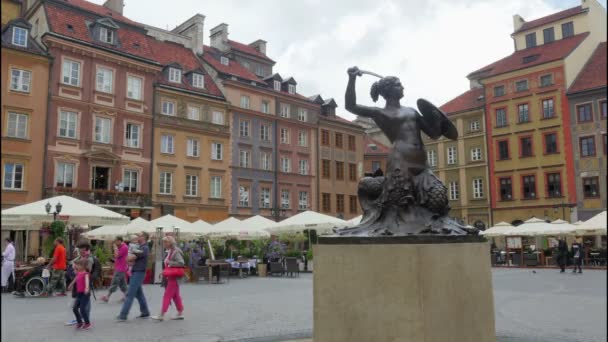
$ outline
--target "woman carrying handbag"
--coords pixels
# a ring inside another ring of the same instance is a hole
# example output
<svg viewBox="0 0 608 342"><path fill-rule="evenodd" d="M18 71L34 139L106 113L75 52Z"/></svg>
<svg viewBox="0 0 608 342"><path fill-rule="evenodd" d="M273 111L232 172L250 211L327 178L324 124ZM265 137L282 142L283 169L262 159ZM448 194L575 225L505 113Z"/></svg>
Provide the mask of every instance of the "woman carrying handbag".
<svg viewBox="0 0 608 342"><path fill-rule="evenodd" d="M151 317L154 319L159 321L163 321L165 315L169 308L171 301L173 301L178 312L176 316L171 319L180 320L184 319L183 314L183 305L179 289L178 279L184 276L184 260L182 250L178 248L175 239L171 236L167 236L163 238L163 247L166 249L167 255L164 261L164 268L163 273L165 288L160 315Z"/></svg>

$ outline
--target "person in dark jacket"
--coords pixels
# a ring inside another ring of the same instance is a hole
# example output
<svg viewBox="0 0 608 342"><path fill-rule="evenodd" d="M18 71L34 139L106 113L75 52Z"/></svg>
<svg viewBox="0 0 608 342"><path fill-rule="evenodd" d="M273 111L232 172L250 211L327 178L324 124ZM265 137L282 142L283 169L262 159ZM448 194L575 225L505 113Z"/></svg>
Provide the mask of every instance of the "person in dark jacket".
<svg viewBox="0 0 608 342"><path fill-rule="evenodd" d="M571 252L573 256L574 263L573 273L577 273L576 272L578 268L578 273L582 273L582 268L581 268L584 255L584 249L582 243L579 242L581 238L577 237L576 236L576 240L572 243L571 250Z"/></svg>
<svg viewBox="0 0 608 342"><path fill-rule="evenodd" d="M146 318L150 317L150 313L142 287L145 276L147 262L149 251L148 243L149 235L145 232L141 232L138 236L138 242L140 246L140 249L136 255L135 263L132 267L132 274L130 278L125 300L119 315L116 319L117 322L125 322L133 302L135 298L139 302L140 314L137 318Z"/></svg>
<svg viewBox="0 0 608 342"><path fill-rule="evenodd" d="M558 247L558 263L561 269L560 273L564 273L565 271L566 264L568 255L568 247L565 238L561 237L559 238Z"/></svg>

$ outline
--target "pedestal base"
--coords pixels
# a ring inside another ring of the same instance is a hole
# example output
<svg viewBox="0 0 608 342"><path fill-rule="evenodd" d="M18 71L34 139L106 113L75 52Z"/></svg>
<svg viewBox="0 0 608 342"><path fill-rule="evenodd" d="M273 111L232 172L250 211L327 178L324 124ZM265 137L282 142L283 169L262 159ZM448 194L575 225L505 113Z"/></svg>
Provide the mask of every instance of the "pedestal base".
<svg viewBox="0 0 608 342"><path fill-rule="evenodd" d="M387 342L391 341L426 342L496 342L495 331L492 283L488 243L477 237L461 237L408 236L367 238L353 237L328 237L319 239L319 244L314 246L314 342Z"/></svg>

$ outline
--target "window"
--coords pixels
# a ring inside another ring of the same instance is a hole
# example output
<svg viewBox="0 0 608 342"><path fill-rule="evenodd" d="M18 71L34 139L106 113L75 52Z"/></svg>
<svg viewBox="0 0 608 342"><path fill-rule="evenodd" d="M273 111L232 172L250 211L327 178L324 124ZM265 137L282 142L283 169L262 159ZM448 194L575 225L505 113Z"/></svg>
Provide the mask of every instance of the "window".
<svg viewBox="0 0 608 342"><path fill-rule="evenodd" d="M322 160L322 177L325 178L330 178L330 162L331 161L323 159L325 160Z"/></svg>
<svg viewBox="0 0 608 342"><path fill-rule="evenodd" d="M437 155L436 151L431 149L432 150L427 150L427 157L428 163L430 167L436 167L437 165Z"/></svg>
<svg viewBox="0 0 608 342"><path fill-rule="evenodd" d="M342 133L335 133L335 147L338 148L343 148L343 137Z"/></svg>
<svg viewBox="0 0 608 342"><path fill-rule="evenodd" d="M94 141L96 142L109 144L111 139L110 129L111 125L111 120L107 118L97 117L95 119Z"/></svg>
<svg viewBox="0 0 608 342"><path fill-rule="evenodd" d="M351 135L348 135L348 149L351 151L356 151L356 140L355 136Z"/></svg>
<svg viewBox="0 0 608 342"><path fill-rule="evenodd" d="M331 210L331 194L327 193L322 193L322 208L323 212L330 212Z"/></svg>
<svg viewBox="0 0 608 342"><path fill-rule="evenodd" d="M344 162L338 161L336 161L336 179L340 180L344 180Z"/></svg>
<svg viewBox="0 0 608 342"><path fill-rule="evenodd" d="M162 114L171 116L175 116L175 103L171 101L162 101Z"/></svg>
<svg viewBox="0 0 608 342"><path fill-rule="evenodd" d="M520 92L528 90L528 80L523 80L515 82L516 92Z"/></svg>
<svg viewBox="0 0 608 342"><path fill-rule="evenodd" d="M281 91L281 82L277 80L274 80L273 82L273 86L275 91Z"/></svg>
<svg viewBox="0 0 608 342"><path fill-rule="evenodd" d="M302 191L299 192L298 201L298 209L301 210L306 210L308 207L308 192Z"/></svg>
<svg viewBox="0 0 608 342"><path fill-rule="evenodd" d="M291 171L291 161L289 158L283 157L281 159L281 171L285 173L290 173Z"/></svg>
<svg viewBox="0 0 608 342"><path fill-rule="evenodd" d="M543 116L544 119L553 118L555 113L554 108L554 100L552 99L544 99L546 100L542 100Z"/></svg>
<svg viewBox="0 0 608 342"><path fill-rule="evenodd" d="M291 94L295 94L296 92L296 86L292 84L289 84L288 87L288 92Z"/></svg>
<svg viewBox="0 0 608 342"><path fill-rule="evenodd" d="M188 119L193 120L200 121L200 108L198 107L192 106L188 106L188 111L187 115Z"/></svg>
<svg viewBox="0 0 608 342"><path fill-rule="evenodd" d="M199 157L199 150L200 152L199 145L199 140L197 139L192 138L188 138L187 143L187 156L190 157Z"/></svg>
<svg viewBox="0 0 608 342"><path fill-rule="evenodd" d="M544 135L545 143L545 154L551 154L558 153L557 137L557 133L549 133Z"/></svg>
<svg viewBox="0 0 608 342"><path fill-rule="evenodd" d="M265 76L265 69L262 65L258 64L257 66L256 64L256 72L255 70L256 75L261 76Z"/></svg>
<svg viewBox="0 0 608 342"><path fill-rule="evenodd" d="M188 196L193 196L193 197L198 195L198 176L194 175L186 175L186 191L185 195Z"/></svg>
<svg viewBox="0 0 608 342"><path fill-rule="evenodd" d="M593 121L592 107L591 103L581 105L577 106L577 112L578 122L589 122Z"/></svg>
<svg viewBox="0 0 608 342"><path fill-rule="evenodd" d="M298 134L298 145L304 147L308 146L307 145L307 136L306 132L302 131L301 130Z"/></svg>
<svg viewBox="0 0 608 342"><path fill-rule="evenodd" d="M449 199L452 200L458 200L459 196L459 189L458 182L454 181L450 181L452 182L449 182Z"/></svg>
<svg viewBox="0 0 608 342"><path fill-rule="evenodd" d="M102 92L108 93L112 93L113 85L113 71L109 69L101 67L97 67L96 84L96 90Z"/></svg>
<svg viewBox="0 0 608 342"><path fill-rule="evenodd" d="M26 139L27 135L28 115L19 113L9 112L8 115L8 125L6 133L8 137L21 138Z"/></svg>
<svg viewBox="0 0 608 342"><path fill-rule="evenodd" d="M374 172L381 168L381 164L380 161L372 161L372 172Z"/></svg>
<svg viewBox="0 0 608 342"><path fill-rule="evenodd" d="M511 178L499 178L500 190L500 197L502 201L507 201L512 199L512 182Z"/></svg>
<svg viewBox="0 0 608 342"><path fill-rule="evenodd" d="M23 190L24 165L19 163L4 163L4 179L3 188L11 190Z"/></svg>
<svg viewBox="0 0 608 342"><path fill-rule="evenodd" d="M280 116L284 118L289 118L290 116L290 105L288 104L281 104L281 107Z"/></svg>
<svg viewBox="0 0 608 342"><path fill-rule="evenodd" d="M261 152L260 157L260 166L262 170L272 170L272 156L270 152Z"/></svg>
<svg viewBox="0 0 608 342"><path fill-rule="evenodd" d="M586 177L588 178L583 178L582 183L583 181L583 190L584 198L595 198L600 196L599 191L599 178L597 177Z"/></svg>
<svg viewBox="0 0 608 342"><path fill-rule="evenodd" d="M128 147L135 148L139 148L140 146L140 129L141 129L140 125L136 124L128 123L126 126L125 134L126 146Z"/></svg>
<svg viewBox="0 0 608 342"><path fill-rule="evenodd" d="M299 108L298 111L298 120L303 122L307 121L308 112L307 109L303 108Z"/></svg>
<svg viewBox="0 0 608 342"><path fill-rule="evenodd" d="M607 118L608 116L608 112L607 101L605 100L601 101L600 102L601 118Z"/></svg>
<svg viewBox="0 0 608 342"><path fill-rule="evenodd" d="M138 178L139 172L136 170L131 170L125 169L123 172L123 188L122 190L126 192L137 192L138 186Z"/></svg>
<svg viewBox="0 0 608 342"><path fill-rule="evenodd" d="M265 125L263 123L260 127L260 140L265 141L270 141L270 131L271 127L269 125Z"/></svg>
<svg viewBox="0 0 608 342"><path fill-rule="evenodd" d="M212 148L211 159L214 160L223 160L223 146L221 143L217 143L215 142L213 143L212 144Z"/></svg>
<svg viewBox="0 0 608 342"><path fill-rule="evenodd" d="M60 113L59 136L69 138L76 138L76 131L77 113L73 112L65 111L61 111Z"/></svg>
<svg viewBox="0 0 608 342"><path fill-rule="evenodd" d="M507 116L506 109L504 108L499 108L501 109L496 109L496 127L503 127L507 126Z"/></svg>
<svg viewBox="0 0 608 342"><path fill-rule="evenodd" d="M261 108L261 112L264 113L269 114L270 112L270 105L268 101L262 101Z"/></svg>
<svg viewBox="0 0 608 342"><path fill-rule="evenodd" d="M321 130L321 144L324 146L329 146L330 144L329 131L325 130Z"/></svg>
<svg viewBox="0 0 608 342"><path fill-rule="evenodd" d="M13 27L12 44L17 46L26 47L27 47L27 42L28 30L20 27Z"/></svg>
<svg viewBox="0 0 608 342"><path fill-rule="evenodd" d="M229 58L225 57L226 56L221 56L220 59L221 64L224 65L228 66L229 64Z"/></svg>
<svg viewBox="0 0 608 342"><path fill-rule="evenodd" d="M282 190L281 191L281 208L285 209L289 209L290 207L290 194L289 190L284 189Z"/></svg>
<svg viewBox="0 0 608 342"><path fill-rule="evenodd" d="M477 147L471 149L471 160L474 161L478 161L482 160L482 152L481 148Z"/></svg>
<svg viewBox="0 0 608 342"><path fill-rule="evenodd" d="M173 154L174 152L174 137L171 135L162 135L161 138L161 153L169 154Z"/></svg>
<svg viewBox="0 0 608 342"><path fill-rule="evenodd" d="M55 173L55 183L57 187L61 187L72 188L74 185L74 174L75 164L71 163L65 163L59 162L57 166Z"/></svg>
<svg viewBox="0 0 608 342"><path fill-rule="evenodd" d="M478 120L471 120L470 123L470 131L479 131L480 129L480 121Z"/></svg>
<svg viewBox="0 0 608 342"><path fill-rule="evenodd" d="M531 48L536 46L536 33L534 32L529 34L526 34L525 38L526 40L526 48Z"/></svg>
<svg viewBox="0 0 608 342"><path fill-rule="evenodd" d="M244 150L240 150L239 155L239 166L243 168L249 168L251 164L250 163L250 151Z"/></svg>
<svg viewBox="0 0 608 342"><path fill-rule="evenodd" d="M473 198L476 199L480 199L484 197L483 180L482 178L475 178L477 179L473 179Z"/></svg>
<svg viewBox="0 0 608 342"><path fill-rule="evenodd" d="M544 75L540 77L540 85L541 87L545 87L549 86L553 84L553 78L551 74L547 74L549 75Z"/></svg>
<svg viewBox="0 0 608 342"><path fill-rule="evenodd" d="M561 175L558 173L550 173L546 175L547 179L547 193L548 197L559 197L561 194Z"/></svg>
<svg viewBox="0 0 608 342"><path fill-rule="evenodd" d="M219 125L224 125L224 113L219 111L213 111L212 114L212 123Z"/></svg>
<svg viewBox="0 0 608 342"><path fill-rule="evenodd" d="M23 92L30 93L31 73L32 72L28 71L19 69L11 68L11 78L10 89L14 91Z"/></svg>
<svg viewBox="0 0 608 342"><path fill-rule="evenodd" d="M308 161L309 160L300 160L299 163L299 174L302 175L308 175L309 166Z"/></svg>
<svg viewBox="0 0 608 342"><path fill-rule="evenodd" d="M127 78L127 97L131 99L137 100L141 100L142 98L142 89L143 79L139 77L131 76L129 75Z"/></svg>
<svg viewBox="0 0 608 342"><path fill-rule="evenodd" d="M100 41L105 43L112 44L114 43L114 31L105 27L100 27L99 32L99 39Z"/></svg>
<svg viewBox="0 0 608 342"><path fill-rule="evenodd" d="M169 81L175 83L181 83L181 70L176 68L170 67L169 70Z"/></svg>
<svg viewBox="0 0 608 342"><path fill-rule="evenodd" d="M172 192L172 178L173 174L169 172L160 172L160 188L159 193L162 194L171 194Z"/></svg>
<svg viewBox="0 0 608 342"><path fill-rule="evenodd" d="M497 141L498 153L498 159L501 160L506 160L510 158L509 155L509 144L508 140Z"/></svg>
<svg viewBox="0 0 608 342"><path fill-rule="evenodd" d="M494 96L497 97L504 96L505 94L505 86L503 85L499 86L494 87Z"/></svg>
<svg viewBox="0 0 608 342"><path fill-rule="evenodd" d="M238 206L241 207L249 207L249 188L245 186L239 186L239 197Z"/></svg>
<svg viewBox="0 0 608 342"><path fill-rule="evenodd" d="M281 128L280 131L280 140L282 144L290 144L290 138L289 129L287 128Z"/></svg>
<svg viewBox="0 0 608 342"><path fill-rule="evenodd" d="M594 156L596 155L595 146L595 140L594 136L589 136L587 137L583 137L579 138L580 152L581 157L585 157Z"/></svg>
<svg viewBox="0 0 608 342"><path fill-rule="evenodd" d="M39 32L39 19L36 19L34 25L34 29L32 34L34 38L38 36Z"/></svg>
<svg viewBox="0 0 608 342"><path fill-rule="evenodd" d="M573 22L568 22L561 25L562 29L562 38L565 38L570 37L574 35L574 31Z"/></svg>
<svg viewBox="0 0 608 342"><path fill-rule="evenodd" d="M260 195L260 207L263 208L270 208L270 188L261 188Z"/></svg>
<svg viewBox="0 0 608 342"><path fill-rule="evenodd" d="M192 82L194 87L203 89L204 87L205 89L204 79L204 75L196 73L193 73L192 78L193 81Z"/></svg>
<svg viewBox="0 0 608 342"><path fill-rule="evenodd" d="M245 120L241 120L239 123L239 131L240 137L249 137L249 121Z"/></svg>
<svg viewBox="0 0 608 342"><path fill-rule="evenodd" d="M524 137L520 138L520 156L523 157L528 157L533 156L532 138L533 137L529 136L528 137Z"/></svg>
<svg viewBox="0 0 608 342"><path fill-rule="evenodd" d="M447 149L447 164L450 165L456 164L457 160L457 153L456 146L449 146Z"/></svg>
<svg viewBox="0 0 608 342"><path fill-rule="evenodd" d="M79 79L80 71L80 63L66 59L62 63L62 82L65 84L75 86L79 86L80 77Z"/></svg>
<svg viewBox="0 0 608 342"><path fill-rule="evenodd" d="M350 196L349 197L349 205L350 213L352 213L356 214L358 211L358 205L357 196L352 195Z"/></svg>
<svg viewBox="0 0 608 342"><path fill-rule="evenodd" d="M250 107L250 97L245 95L242 95L240 99L240 107L245 109L249 109Z"/></svg>
<svg viewBox="0 0 608 342"><path fill-rule="evenodd" d="M530 121L529 114L529 105L527 104L520 104L516 107L518 107L518 117L519 123L523 123L528 122Z"/></svg>
<svg viewBox="0 0 608 342"><path fill-rule="evenodd" d="M213 176L211 177L210 186L210 197L213 198L218 199L216 198L221 198L222 194L221 195L222 184L222 180L221 176Z"/></svg>
<svg viewBox="0 0 608 342"><path fill-rule="evenodd" d="M534 174L529 176L523 176L522 179L522 184L523 198L526 199L535 199L536 197L536 187L535 178Z"/></svg>
<svg viewBox="0 0 608 342"><path fill-rule="evenodd" d="M545 44L553 42L555 39L554 29L555 28L551 27L543 30L543 43Z"/></svg>
<svg viewBox="0 0 608 342"><path fill-rule="evenodd" d="M345 204L344 201L344 195L342 194L336 194L336 212L341 213L345 212L344 211Z"/></svg>
<svg viewBox="0 0 608 342"><path fill-rule="evenodd" d="M349 180L355 182L357 181L357 169L356 164L352 163L350 163L348 164L349 176Z"/></svg>

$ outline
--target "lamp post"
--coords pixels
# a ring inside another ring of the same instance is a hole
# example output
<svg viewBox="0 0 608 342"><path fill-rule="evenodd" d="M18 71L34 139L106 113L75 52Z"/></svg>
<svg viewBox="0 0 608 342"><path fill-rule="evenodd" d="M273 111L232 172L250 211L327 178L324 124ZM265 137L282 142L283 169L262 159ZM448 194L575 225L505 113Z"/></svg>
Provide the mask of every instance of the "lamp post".
<svg viewBox="0 0 608 342"><path fill-rule="evenodd" d="M560 208L561 206L562 210L562 220L570 221L565 219L565 208L568 207L569 207L571 212L572 212L572 209L569 204L568 204L564 202L564 198L562 198L560 204L553 207L554 211L554 213L557 213L559 207ZM557 197L561 196L561 194L558 190L555 194L556 194L556 198Z"/></svg>
<svg viewBox="0 0 608 342"><path fill-rule="evenodd" d="M286 211L284 208L280 208L276 207L275 208L271 208L271 216L274 217L275 221L278 222L279 222L280 218L286 216Z"/></svg>
<svg viewBox="0 0 608 342"><path fill-rule="evenodd" d="M57 203L55 207L55 211L51 213L52 206L49 201L45 206L45 209L47 213L48 214L52 214L53 216L53 221L56 221L57 215L60 214L60 213L62 209L62 204L59 202Z"/></svg>

